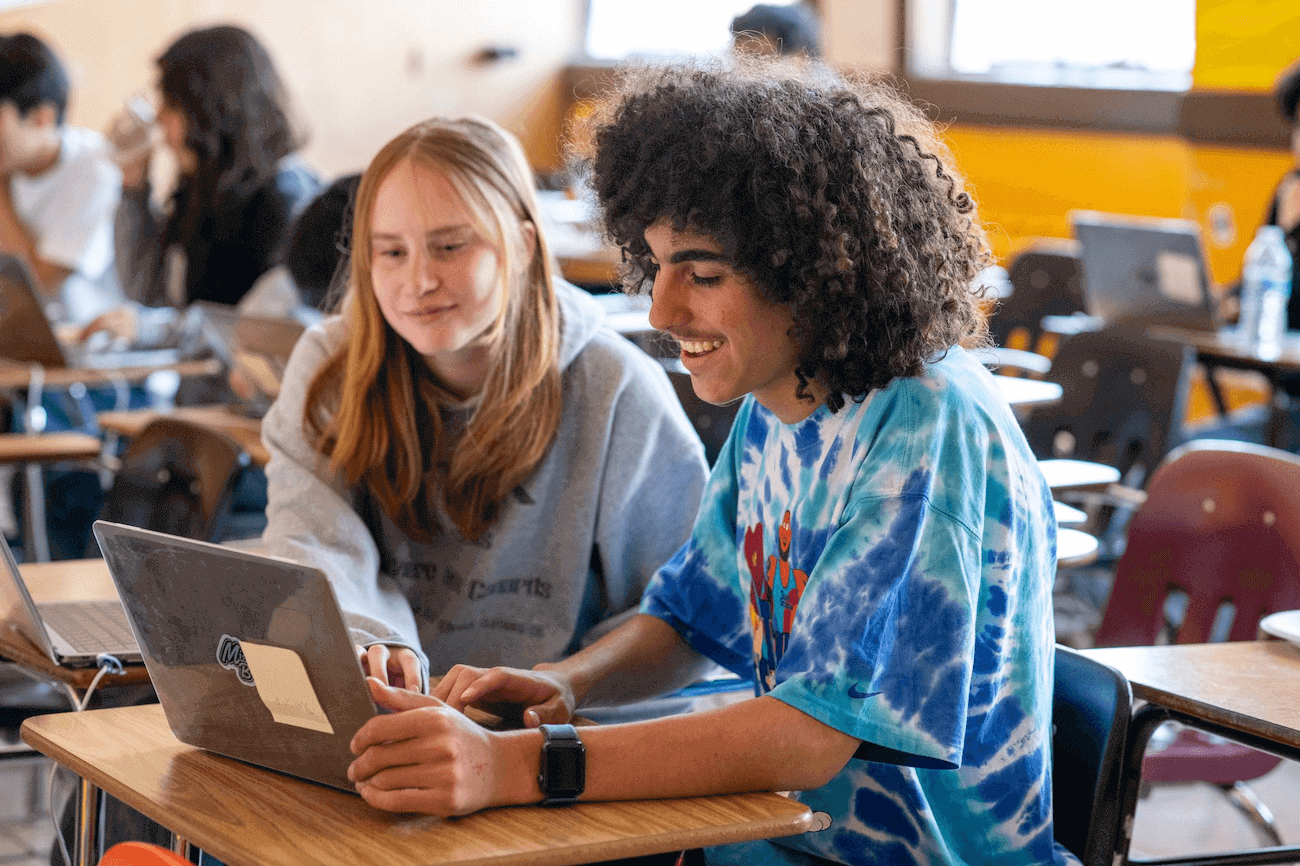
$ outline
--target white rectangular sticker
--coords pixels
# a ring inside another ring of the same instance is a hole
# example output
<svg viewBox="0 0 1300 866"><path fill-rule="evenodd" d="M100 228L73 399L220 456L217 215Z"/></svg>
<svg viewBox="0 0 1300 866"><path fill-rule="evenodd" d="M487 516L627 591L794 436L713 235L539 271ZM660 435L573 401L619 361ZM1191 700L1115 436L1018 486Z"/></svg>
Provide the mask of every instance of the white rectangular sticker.
<svg viewBox="0 0 1300 866"><path fill-rule="evenodd" d="M1203 301L1199 264L1195 257L1165 250L1157 252L1156 264L1159 293L1169 299L1191 305L1200 305Z"/></svg>
<svg viewBox="0 0 1300 866"><path fill-rule="evenodd" d="M241 641L240 644L259 695L276 722L305 728L330 734L334 732L313 688L302 661L297 653L289 649Z"/></svg>

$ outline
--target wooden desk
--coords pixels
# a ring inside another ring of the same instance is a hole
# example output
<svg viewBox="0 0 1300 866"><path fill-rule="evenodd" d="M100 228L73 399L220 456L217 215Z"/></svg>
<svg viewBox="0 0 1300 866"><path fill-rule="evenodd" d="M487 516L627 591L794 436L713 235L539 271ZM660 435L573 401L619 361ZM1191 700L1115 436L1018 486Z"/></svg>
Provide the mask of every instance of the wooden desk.
<svg viewBox="0 0 1300 866"><path fill-rule="evenodd" d="M182 744L171 735L159 705L147 705L38 717L27 720L21 729L24 741L231 866L268 866L309 863L327 866L391 866L432 863L558 866L800 833L814 827L814 816L804 805L772 793L750 794L670 800L580 804L562 808L526 807L495 809L452 820L385 813L367 806L359 797L268 771Z"/></svg>
<svg viewBox="0 0 1300 866"><path fill-rule="evenodd" d="M19 566L23 579L35 601L90 600L117 598L117 593L106 564L101 558L40 563L24 563ZM86 689L97 672L95 668L73 668L56 665L43 652L20 635L8 629L0 629L0 657L19 664L49 679L65 683L77 689ZM149 682L147 671L142 664L128 666L123 674L107 674L101 682L101 687L145 684Z"/></svg>
<svg viewBox="0 0 1300 866"><path fill-rule="evenodd" d="M1260 748L1293 759L1300 759L1300 650L1285 641L1265 641L1086 649L1084 654L1119 669L1131 682L1135 697L1268 743Z"/></svg>
<svg viewBox="0 0 1300 866"><path fill-rule="evenodd" d="M83 433L71 432L47 433L0 433L0 464L16 464L23 472L24 505L23 544L25 558L44 562L50 559L49 540L47 534L42 464L59 462L95 460L99 457L102 444L98 438ZM0 495L8 495L7 490Z"/></svg>
<svg viewBox="0 0 1300 866"><path fill-rule="evenodd" d="M1295 378L1300 372L1300 332L1288 332L1277 356L1262 356L1256 351L1242 345L1233 328L1214 332L1195 331L1166 327L1152 327L1147 332L1154 337L1186 343L1196 351L1197 359L1206 369L1206 381L1216 408L1221 416L1228 415L1227 402L1215 377L1216 369L1221 368L1253 371L1261 374L1269 381L1274 397L1270 409L1270 428L1267 433L1270 444L1279 444L1286 422L1287 399L1282 388L1283 380Z"/></svg>
<svg viewBox="0 0 1300 866"><path fill-rule="evenodd" d="M223 406L190 406L174 408L165 412L149 409L101 412L95 417L102 428L128 438L138 435L148 423L160 417L171 417L190 422L221 432L236 441L257 465L265 465L269 460L269 453L261 442L261 420L244 415Z"/></svg>
<svg viewBox="0 0 1300 866"><path fill-rule="evenodd" d="M1128 728L1121 800L1121 836L1118 853L1127 855L1140 786L1143 756L1152 732L1166 721L1178 721L1290 760L1300 760L1300 650L1284 641L1266 641L1088 649L1085 655L1116 668L1131 681L1134 697L1149 702L1135 711ZM1254 849L1264 855L1258 859L1231 862L1284 862L1300 861L1300 847ZM1194 857L1176 861L1186 864L1197 862ZM1206 862L1230 862L1211 857Z"/></svg>
<svg viewBox="0 0 1300 866"><path fill-rule="evenodd" d="M188 377L219 374L223 369L221 362L215 358L191 361L185 361L159 366L133 366L117 368L43 368L43 384L45 388L66 388L78 383L91 387L100 386L110 386L122 382L137 384L144 381L151 374L160 370L174 371L182 377ZM31 365L0 359L0 390L20 390L28 387L31 380Z"/></svg>

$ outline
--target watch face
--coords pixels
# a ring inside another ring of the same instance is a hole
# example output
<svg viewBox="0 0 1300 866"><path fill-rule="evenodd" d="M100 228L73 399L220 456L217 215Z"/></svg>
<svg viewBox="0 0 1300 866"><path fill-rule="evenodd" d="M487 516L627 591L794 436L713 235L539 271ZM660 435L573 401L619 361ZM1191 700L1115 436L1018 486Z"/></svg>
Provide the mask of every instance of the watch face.
<svg viewBox="0 0 1300 866"><path fill-rule="evenodd" d="M569 747L556 748L553 744L548 755L546 786L549 793L581 792L584 781L580 763L581 749Z"/></svg>

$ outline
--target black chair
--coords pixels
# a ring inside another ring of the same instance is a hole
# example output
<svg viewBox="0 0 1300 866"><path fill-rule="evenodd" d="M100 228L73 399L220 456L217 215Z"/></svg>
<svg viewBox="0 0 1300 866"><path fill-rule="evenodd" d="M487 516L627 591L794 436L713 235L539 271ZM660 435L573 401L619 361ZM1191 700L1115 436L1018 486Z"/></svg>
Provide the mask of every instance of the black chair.
<svg viewBox="0 0 1300 866"><path fill-rule="evenodd" d="M1055 651L1055 678L1052 729L1052 785L1054 834L1057 841L1081 859L1084 866L1111 866L1120 835L1122 775L1126 733L1132 710L1132 693L1127 679L1118 671L1059 644Z"/></svg>
<svg viewBox="0 0 1300 866"><path fill-rule="evenodd" d="M1062 491L1057 498L1085 509L1091 519L1084 529L1101 541L1101 562L1110 563L1122 552L1125 527L1135 508L1143 502L1145 482L1169 450L1180 443L1195 363L1194 350L1181 343L1153 339L1120 325L1072 335L1061 346L1046 378L1061 385L1064 393L1060 403L1030 409L1022 424L1031 449L1040 459L1069 458L1103 464L1120 471L1120 483L1102 491Z"/></svg>
<svg viewBox="0 0 1300 866"><path fill-rule="evenodd" d="M1031 410L1023 425L1034 454L1041 458L1072 458L1108 464L1119 470L1124 484L1140 489L1170 448L1180 440L1194 368L1194 351L1182 343L1153 339L1121 325L1072 335L1061 346L1046 378L1061 385L1064 392L1061 402Z"/></svg>
<svg viewBox="0 0 1300 866"><path fill-rule="evenodd" d="M102 519L206 541L220 541L229 517L234 490L250 460L247 454L234 440L214 430L186 421L164 417L151 421L129 444L100 513ZM92 535L87 555L101 555Z"/></svg>
<svg viewBox="0 0 1300 866"><path fill-rule="evenodd" d="M1000 302L989 322L990 334L997 345L1031 351L1051 356L1050 347L1043 345L1042 319L1046 316L1066 316L1085 310L1078 242L1062 239L1042 238L1019 253L1011 263L1008 272L1012 293Z"/></svg>

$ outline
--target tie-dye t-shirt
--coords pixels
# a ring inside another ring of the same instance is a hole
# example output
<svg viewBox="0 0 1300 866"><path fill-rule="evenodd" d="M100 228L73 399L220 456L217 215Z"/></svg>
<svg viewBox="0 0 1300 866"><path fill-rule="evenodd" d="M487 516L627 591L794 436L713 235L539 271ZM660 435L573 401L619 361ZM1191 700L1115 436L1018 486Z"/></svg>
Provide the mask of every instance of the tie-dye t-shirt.
<svg viewBox="0 0 1300 866"><path fill-rule="evenodd" d="M1049 739L1053 648L1051 590L1055 564L1055 526L1050 493L1017 424L986 369L959 347L925 369L833 414L823 405L801 423L786 425L748 396L716 465L690 542L651 580L641 611L665 619L699 651L755 682L757 689L863 741L902 753L899 765L854 759L827 786L797 795L833 821L828 830L767 842L764 857L745 845L738 862L802 862L795 850L850 864L1075 862L1052 838ZM710 861L728 859L724 848L709 850Z"/></svg>

